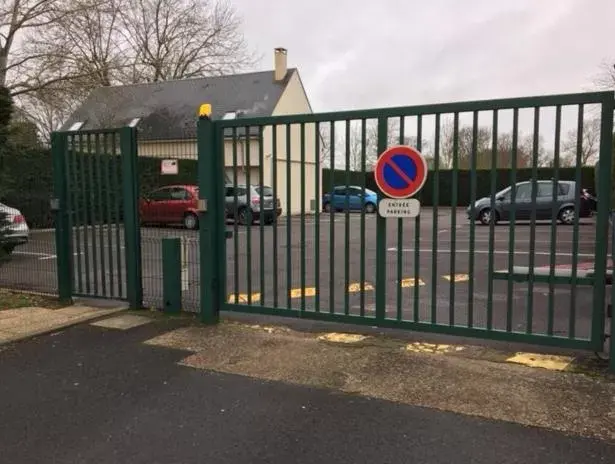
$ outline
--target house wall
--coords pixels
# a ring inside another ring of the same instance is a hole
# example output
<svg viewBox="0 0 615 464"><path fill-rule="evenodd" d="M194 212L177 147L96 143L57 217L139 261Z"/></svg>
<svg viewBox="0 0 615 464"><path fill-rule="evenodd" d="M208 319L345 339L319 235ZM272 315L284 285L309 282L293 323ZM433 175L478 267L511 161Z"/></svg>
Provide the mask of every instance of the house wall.
<svg viewBox="0 0 615 464"><path fill-rule="evenodd" d="M138 151L140 156L175 159L197 159L198 155L197 142L195 138L191 140L161 141L142 141L138 142ZM245 139L237 139L235 144L230 140L225 141L225 166L232 166L234 159L233 151L236 151L236 166L242 166L246 165L255 166L259 166L259 144L257 139L251 139L248 145Z"/></svg>
<svg viewBox="0 0 615 464"><path fill-rule="evenodd" d="M277 190L284 193L280 197L284 212L290 211L291 215L301 213L302 195L305 212L312 212L314 204L320 209L320 199L315 198L317 181L321 186L321 174L316 172L316 132L314 124L304 124L304 141L302 154L301 129L300 124L292 124L290 131L290 153L287 153L287 127L281 125L276 128ZM294 71L285 90L273 112L273 116L313 113L298 73ZM265 143L265 153L271 155L273 152L272 127L267 127L263 132ZM270 168L265 171L265 179L267 184L273 186L273 158L271 158ZM305 180L302 184L302 172ZM290 202L288 198L288 189L290 193Z"/></svg>
<svg viewBox="0 0 615 464"><path fill-rule="evenodd" d="M290 153L287 153L286 126L276 126L276 139L275 162L272 135L272 126L268 126L263 129L263 184L277 189L284 215L288 213L297 214L301 212L302 199L304 212L314 212L313 206L320 209L322 200L315 197L316 185L322 186L322 172L316 172L316 135L315 124L305 124L303 151L302 153L301 128L299 124L292 124L290 134ZM238 183L246 183L246 174L249 165L250 183L259 184L259 173L260 149L258 139L252 138L247 145L245 140L236 140L236 163L233 163L234 144L229 139L225 143L225 172L232 183L236 172ZM155 141L142 141L138 143L139 155L163 158L190 159L197 159L197 140ZM273 113L274 116L313 113L298 74L295 70ZM277 167L274 186L274 163Z"/></svg>

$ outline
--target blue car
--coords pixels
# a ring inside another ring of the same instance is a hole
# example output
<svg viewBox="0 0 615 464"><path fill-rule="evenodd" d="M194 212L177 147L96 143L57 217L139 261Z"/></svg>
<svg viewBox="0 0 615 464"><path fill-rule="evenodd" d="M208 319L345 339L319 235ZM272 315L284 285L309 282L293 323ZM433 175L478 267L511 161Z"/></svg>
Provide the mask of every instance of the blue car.
<svg viewBox="0 0 615 464"><path fill-rule="evenodd" d="M364 211L367 213L373 213L377 211L378 197L377 193L366 188L363 196L362 187L358 186L335 186L332 193L324 193L322 202L324 211L329 212L333 209L336 211L344 211L348 208L349 211Z"/></svg>

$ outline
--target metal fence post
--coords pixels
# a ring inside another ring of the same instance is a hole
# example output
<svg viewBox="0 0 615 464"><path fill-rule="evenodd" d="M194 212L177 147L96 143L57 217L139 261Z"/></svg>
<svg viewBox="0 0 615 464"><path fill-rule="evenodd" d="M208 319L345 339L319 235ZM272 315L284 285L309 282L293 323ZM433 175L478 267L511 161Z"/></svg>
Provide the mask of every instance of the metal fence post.
<svg viewBox="0 0 615 464"><path fill-rule="evenodd" d="M51 203L51 208L55 213L55 231L57 279L58 285L58 293L60 300L67 301L72 300L72 284L73 280L72 267L72 255L71 248L72 236L68 187L69 182L66 163L67 151L67 137L65 133L53 132L51 137L53 172L54 198Z"/></svg>
<svg viewBox="0 0 615 464"><path fill-rule="evenodd" d="M200 317L202 322L210 324L218 323L221 303L221 293L224 264L223 262L225 239L221 229L225 227L224 218L220 219L221 213L220 202L224 176L220 175L220 160L224 155L217 141L219 135L214 123L211 118L211 106L207 104L202 104L199 110L199 119L197 125L198 170L199 197L199 249L201 282L200 303Z"/></svg>
<svg viewBox="0 0 615 464"><path fill-rule="evenodd" d="M386 239L387 229L386 218L377 213L376 222L376 269L375 276L376 284L375 288L376 294L376 312L375 310L376 323L384 320L386 316ZM379 117L377 125L377 148L379 154L386 150L388 142L388 119L385 117Z"/></svg>
<svg viewBox="0 0 615 464"><path fill-rule="evenodd" d="M596 351L602 350L604 345L606 296L606 265L609 236L608 232L612 193L611 188L613 144L613 125L614 95L610 92L601 105L601 135L599 157L598 188L597 197L603 201L598 201L597 208L595 260L595 278L593 298L592 324L591 341Z"/></svg>
<svg viewBox="0 0 615 464"><path fill-rule="evenodd" d="M141 253L141 245L138 202L139 192L138 178L136 128L132 127L125 127L120 129L120 147L121 153L122 175L123 215L125 251L127 298L131 309L142 309L143 297L142 264Z"/></svg>
<svg viewBox="0 0 615 464"><path fill-rule="evenodd" d="M615 305L615 269L612 268L615 266L615 210L612 209L610 213L610 218L609 218L611 233L611 257L612 265L610 283L611 281L611 289L610 314L606 314L610 319L610 337L609 344L604 347L609 356L609 370L613 373L615 373L615 326L613 308Z"/></svg>

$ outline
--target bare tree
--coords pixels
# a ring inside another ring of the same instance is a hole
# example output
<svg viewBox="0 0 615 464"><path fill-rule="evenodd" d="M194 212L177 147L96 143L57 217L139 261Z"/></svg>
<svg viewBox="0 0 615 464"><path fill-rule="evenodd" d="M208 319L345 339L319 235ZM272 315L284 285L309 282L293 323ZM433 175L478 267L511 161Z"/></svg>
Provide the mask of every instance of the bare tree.
<svg viewBox="0 0 615 464"><path fill-rule="evenodd" d="M69 50L58 48L53 51L42 51L33 46L40 34L52 25L76 13L82 6L78 3L67 0L3 0L0 9L0 84L7 86L13 97L33 92L64 81L79 77L73 68L66 66L65 61Z"/></svg>
<svg viewBox="0 0 615 464"><path fill-rule="evenodd" d="M447 122L443 127L440 154L441 168L452 168L455 164L460 169L470 169L473 165L478 169L491 169L493 162L493 134L491 127L477 127L476 132L476 141L474 137L474 129L470 126L459 126L456 142L454 135L455 129L452 122ZM496 168L505 169L511 168L513 164L518 168L531 167L535 147L532 135L519 134L516 143L516 149L513 149L513 138L512 133L501 133L497 136L495 156ZM543 139L539 137L536 156L538 165L544 164L545 154Z"/></svg>
<svg viewBox="0 0 615 464"><path fill-rule="evenodd" d="M570 165L575 167L577 158L577 151L580 147L580 159L581 165L586 165L594 161L599 149L600 144L601 122L599 118L585 121L581 138L581 146L578 148L578 135L576 129L569 131L566 138L562 144L563 157L567 158Z"/></svg>
<svg viewBox="0 0 615 464"><path fill-rule="evenodd" d="M610 61L604 61L600 66L600 71L594 82L596 87L602 89L607 90L611 90L615 89L615 59Z"/></svg>
<svg viewBox="0 0 615 464"><path fill-rule="evenodd" d="M228 74L252 64L254 60L241 33L241 21L234 7L225 0L127 0L127 9L122 11L123 38L130 47L132 64L125 73L125 79L134 82L154 82L173 79Z"/></svg>
<svg viewBox="0 0 615 464"><path fill-rule="evenodd" d="M29 116L35 123L38 129L40 138L44 143L49 144L52 131L57 131L75 108L78 101L73 99L74 93L71 89L67 91L63 84L60 83L23 95L19 99L19 105Z"/></svg>
<svg viewBox="0 0 615 464"><path fill-rule="evenodd" d="M71 14L58 16L53 22L29 39L29 48L41 56L63 56L61 63L64 68L73 70L70 86L75 90L87 93L93 88L100 86L108 86L119 83L119 71L127 64L126 47L121 38L120 12L125 6L126 0L73 0L73 5L78 6Z"/></svg>

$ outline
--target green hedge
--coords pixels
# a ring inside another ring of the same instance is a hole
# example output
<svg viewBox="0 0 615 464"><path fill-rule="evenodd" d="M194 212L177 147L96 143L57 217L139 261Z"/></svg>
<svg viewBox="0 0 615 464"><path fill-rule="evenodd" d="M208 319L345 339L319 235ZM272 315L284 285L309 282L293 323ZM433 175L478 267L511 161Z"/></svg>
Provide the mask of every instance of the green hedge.
<svg viewBox="0 0 615 464"><path fill-rule="evenodd" d="M450 170L443 170L438 173L430 172L423 188L418 197L423 205L430 206L435 204L436 186L437 182L437 197L439 206L452 206L454 172ZM470 205L471 181L471 171L457 171L457 205ZM323 169L323 192L328 192L331 185L346 185L347 179L346 171ZM491 170L477 170L476 175L476 198L489 196L491 192ZM348 185L361 185L365 180L365 187L378 192L372 171L364 174L360 172L348 172ZM594 179L595 169L591 167L582 167L581 172L581 186L593 190L595 183ZM511 185L511 170L498 169L496 173L496 191ZM576 168L560 168L558 175L559 180L576 180ZM532 179L532 169L516 169L516 182ZM550 168L538 168L538 179L549 179L554 177L554 170Z"/></svg>
<svg viewBox="0 0 615 464"><path fill-rule="evenodd" d="M23 150L18 153L0 150L0 201L21 210L32 228L42 228L53 227L53 216L49 207L49 202L53 195L52 162L49 150ZM77 177L80 183L68 182L72 200L79 214L78 223L88 223L105 222L109 216L114 220L122 221L122 171L119 157L102 155L97 157L84 155L70 161L72 180ZM160 175L160 159L140 157L138 161L140 192L144 193L162 185L175 184L197 184L197 160L179 160L179 175ZM453 171L444 170L438 173L438 205L451 206ZM458 205L467 205L470 201L470 171L458 171ZM323 169L323 192L329 191L332 180L335 185L346 185L346 171ZM419 198L424 206L433 205L436 175L431 171ZM477 197L490 195L491 172L479 170L476 174ZM349 172L349 185L361 185L364 178L367 188L377 190L372 173ZM583 187L594 189L594 167L583 167L581 173ZM498 190L510 185L510 170L497 170L496 183ZM563 180L575 180L575 168L560 168L558 177ZM518 169L516 175L517 182L531 178L532 169ZM538 177L545 180L553 177L553 169L540 167Z"/></svg>

